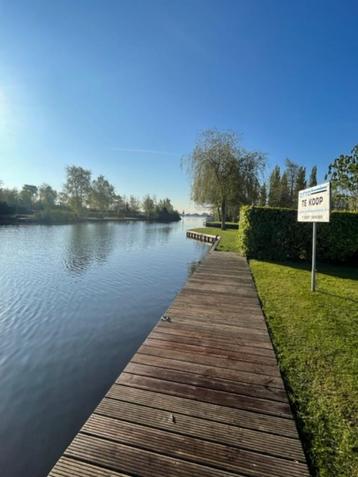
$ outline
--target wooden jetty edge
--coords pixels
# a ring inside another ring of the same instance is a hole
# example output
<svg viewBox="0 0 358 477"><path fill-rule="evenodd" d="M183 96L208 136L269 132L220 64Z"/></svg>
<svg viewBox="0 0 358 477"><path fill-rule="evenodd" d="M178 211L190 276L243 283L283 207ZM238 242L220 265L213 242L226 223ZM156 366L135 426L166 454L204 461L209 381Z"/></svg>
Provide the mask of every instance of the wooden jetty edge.
<svg viewBox="0 0 358 477"><path fill-rule="evenodd" d="M126 476L205 477L294 477L309 476L309 472L255 288L246 260L234 254L212 251L205 258L92 414L49 474L52 477L122 477Z"/></svg>
<svg viewBox="0 0 358 477"><path fill-rule="evenodd" d="M189 238L195 239L197 240L206 242L214 244L218 241L220 237L216 235L208 234L201 233L190 230L186 232L186 236Z"/></svg>

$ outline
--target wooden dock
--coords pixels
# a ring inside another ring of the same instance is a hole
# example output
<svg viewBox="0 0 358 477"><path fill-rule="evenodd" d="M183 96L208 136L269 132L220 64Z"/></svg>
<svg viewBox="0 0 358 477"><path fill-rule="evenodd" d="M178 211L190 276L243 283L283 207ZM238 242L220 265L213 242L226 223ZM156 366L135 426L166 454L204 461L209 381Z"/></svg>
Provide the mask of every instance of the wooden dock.
<svg viewBox="0 0 358 477"><path fill-rule="evenodd" d="M197 232L190 230L186 232L186 236L189 238L214 244L219 240L219 237L217 235L207 234Z"/></svg>
<svg viewBox="0 0 358 477"><path fill-rule="evenodd" d="M256 292L246 260L234 254L214 252L208 254L103 399L64 453L49 475L53 477L122 477L126 476L205 477L298 477L309 476L309 472Z"/></svg>

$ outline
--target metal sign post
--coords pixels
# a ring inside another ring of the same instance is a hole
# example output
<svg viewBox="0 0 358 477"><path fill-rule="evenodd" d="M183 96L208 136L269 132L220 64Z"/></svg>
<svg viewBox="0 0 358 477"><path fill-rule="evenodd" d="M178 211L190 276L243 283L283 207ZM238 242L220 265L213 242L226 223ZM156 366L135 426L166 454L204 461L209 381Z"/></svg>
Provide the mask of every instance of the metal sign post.
<svg viewBox="0 0 358 477"><path fill-rule="evenodd" d="M312 260L311 283L311 290L313 293L316 289L316 252L317 230L317 222L330 222L330 210L331 200L330 183L328 182L310 188L299 191L298 200L298 211L297 220L300 222L313 222L312 239Z"/></svg>
<svg viewBox="0 0 358 477"><path fill-rule="evenodd" d="M317 223L313 222L312 244L312 261L311 282L311 291L314 292L316 288L316 241Z"/></svg>

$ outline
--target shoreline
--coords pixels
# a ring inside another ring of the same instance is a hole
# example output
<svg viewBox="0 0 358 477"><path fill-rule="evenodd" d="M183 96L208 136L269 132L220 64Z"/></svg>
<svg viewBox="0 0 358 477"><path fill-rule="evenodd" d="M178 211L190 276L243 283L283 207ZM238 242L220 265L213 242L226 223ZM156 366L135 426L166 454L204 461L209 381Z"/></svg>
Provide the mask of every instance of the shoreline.
<svg viewBox="0 0 358 477"><path fill-rule="evenodd" d="M106 217L100 218L94 217L80 218L76 220L66 221L57 221L40 220L35 218L29 217L0 217L0 226L5 225L69 225L85 223L98 222L149 222L164 223L179 222L183 217L176 218L172 218L167 220L161 219L150 219L143 217Z"/></svg>

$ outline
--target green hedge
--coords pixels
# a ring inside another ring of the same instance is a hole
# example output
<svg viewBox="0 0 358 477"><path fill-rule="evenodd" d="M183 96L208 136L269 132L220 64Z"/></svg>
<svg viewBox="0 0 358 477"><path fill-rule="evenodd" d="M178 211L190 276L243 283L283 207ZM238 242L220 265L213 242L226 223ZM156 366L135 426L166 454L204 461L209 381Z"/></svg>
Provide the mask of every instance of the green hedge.
<svg viewBox="0 0 358 477"><path fill-rule="evenodd" d="M274 260L301 259L307 259L311 258L312 236L312 223L297 222L297 211L292 209L246 206L241 208L239 227L239 247L240 253L251 258ZM331 223L319 223L317 227L317 260L333 262L358 262L358 213L352 212L331 212Z"/></svg>

